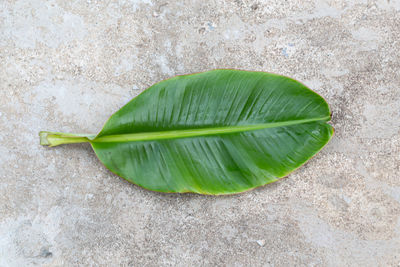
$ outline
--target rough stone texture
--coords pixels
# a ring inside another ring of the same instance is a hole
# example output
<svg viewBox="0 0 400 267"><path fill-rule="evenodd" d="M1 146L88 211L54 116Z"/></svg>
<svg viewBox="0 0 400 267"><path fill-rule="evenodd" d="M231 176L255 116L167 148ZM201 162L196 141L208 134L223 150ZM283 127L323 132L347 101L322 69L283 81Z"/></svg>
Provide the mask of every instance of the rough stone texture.
<svg viewBox="0 0 400 267"><path fill-rule="evenodd" d="M129 266L398 266L400 262L400 0L306 1L262 1L246 0L224 1L157 1L153 0L83 1L2 0L0 7L0 266L120 265ZM217 197L188 194L174 195L150 192L128 183L108 171L97 159L90 146L84 144L48 148L39 146L38 131L45 130L96 133L110 115L148 86L173 75L204 71L216 68L235 68L280 73L300 80L325 97L331 106L336 134L328 146L304 166L279 182L239 195Z"/></svg>

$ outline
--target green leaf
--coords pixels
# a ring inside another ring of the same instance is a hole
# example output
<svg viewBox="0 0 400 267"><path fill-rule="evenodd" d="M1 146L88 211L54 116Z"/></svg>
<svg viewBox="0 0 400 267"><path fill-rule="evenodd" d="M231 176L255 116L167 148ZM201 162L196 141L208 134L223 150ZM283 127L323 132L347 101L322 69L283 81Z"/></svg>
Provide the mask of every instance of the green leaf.
<svg viewBox="0 0 400 267"><path fill-rule="evenodd" d="M286 175L303 164L319 151L330 140L334 129L326 122L330 120L330 112L328 104L317 94L295 80L275 74L234 70L214 70L206 72L175 77L155 84L131 101L110 117L98 135L66 134L54 132L41 132L41 144L53 146L66 143L90 142L96 154L106 167L116 174L131 182L150 190L165 192L193 192L203 194L229 194L241 192L273 182Z"/></svg>

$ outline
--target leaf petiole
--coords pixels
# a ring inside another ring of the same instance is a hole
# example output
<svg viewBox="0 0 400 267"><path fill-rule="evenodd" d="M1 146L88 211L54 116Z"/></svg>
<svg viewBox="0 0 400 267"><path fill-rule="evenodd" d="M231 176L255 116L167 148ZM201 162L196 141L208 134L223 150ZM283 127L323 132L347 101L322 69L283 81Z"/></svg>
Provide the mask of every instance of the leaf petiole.
<svg viewBox="0 0 400 267"><path fill-rule="evenodd" d="M82 143L88 142L95 137L95 135L87 134L76 134L66 133L56 132L42 131L39 133L40 139L40 143L41 145L53 147L59 145L63 144Z"/></svg>

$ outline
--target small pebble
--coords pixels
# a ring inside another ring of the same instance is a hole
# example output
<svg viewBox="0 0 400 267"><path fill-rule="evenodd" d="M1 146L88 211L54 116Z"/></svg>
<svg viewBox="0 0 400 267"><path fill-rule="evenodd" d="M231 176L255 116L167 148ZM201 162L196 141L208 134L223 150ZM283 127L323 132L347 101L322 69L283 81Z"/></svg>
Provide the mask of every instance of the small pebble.
<svg viewBox="0 0 400 267"><path fill-rule="evenodd" d="M263 247L265 244L265 240L258 240L256 241L259 246Z"/></svg>

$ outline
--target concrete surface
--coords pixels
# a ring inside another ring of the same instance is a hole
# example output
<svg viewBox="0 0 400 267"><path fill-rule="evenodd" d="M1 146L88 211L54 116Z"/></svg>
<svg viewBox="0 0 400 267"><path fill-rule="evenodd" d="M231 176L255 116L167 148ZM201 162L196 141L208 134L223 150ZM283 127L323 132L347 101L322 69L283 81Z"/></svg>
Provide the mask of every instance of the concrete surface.
<svg viewBox="0 0 400 267"><path fill-rule="evenodd" d="M400 266L400 0L314 1L158 1L152 0L88 1L16 1L2 0L0 4L0 180L0 266L263 266ZM279 182L239 195L220 197L193 195L170 195L150 192L128 183L108 171L97 159L88 145L73 145L49 148L39 146L38 131L45 130L96 133L111 114L151 84L174 75L203 71L214 68L234 68L269 71L290 76L302 81L326 98L332 108L336 135L326 148L304 166Z"/></svg>

